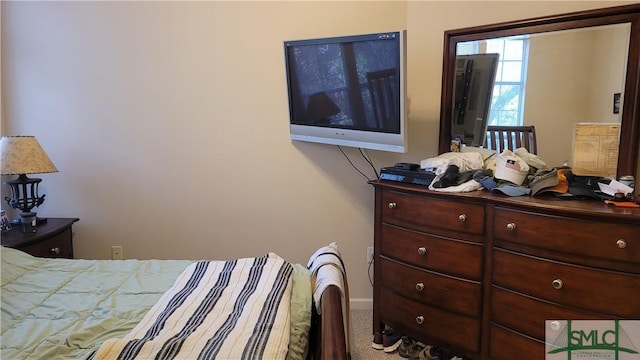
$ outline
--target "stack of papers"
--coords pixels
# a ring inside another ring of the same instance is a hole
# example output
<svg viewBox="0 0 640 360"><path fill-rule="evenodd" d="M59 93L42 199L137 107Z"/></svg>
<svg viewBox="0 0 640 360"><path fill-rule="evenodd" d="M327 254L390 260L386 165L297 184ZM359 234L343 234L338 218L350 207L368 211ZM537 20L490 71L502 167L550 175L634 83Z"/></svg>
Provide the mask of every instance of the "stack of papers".
<svg viewBox="0 0 640 360"><path fill-rule="evenodd" d="M625 196L632 193L634 189L620 182L613 179L609 184L599 183L598 184L602 192L608 195L613 196L617 193L623 193Z"/></svg>

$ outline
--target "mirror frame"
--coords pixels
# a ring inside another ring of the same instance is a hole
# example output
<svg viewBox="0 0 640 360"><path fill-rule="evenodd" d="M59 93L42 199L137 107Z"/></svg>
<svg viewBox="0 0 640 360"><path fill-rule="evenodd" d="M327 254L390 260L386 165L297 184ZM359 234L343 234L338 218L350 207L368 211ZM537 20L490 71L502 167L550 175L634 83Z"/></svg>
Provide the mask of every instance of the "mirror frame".
<svg viewBox="0 0 640 360"><path fill-rule="evenodd" d="M455 60L457 43L491 38L548 32L622 23L631 23L629 48L621 122L621 128L617 172L618 177L626 175L636 175L640 142L640 4L627 5L548 16L444 31L443 65L439 141L438 154L450 152L451 136L451 123L455 69Z"/></svg>

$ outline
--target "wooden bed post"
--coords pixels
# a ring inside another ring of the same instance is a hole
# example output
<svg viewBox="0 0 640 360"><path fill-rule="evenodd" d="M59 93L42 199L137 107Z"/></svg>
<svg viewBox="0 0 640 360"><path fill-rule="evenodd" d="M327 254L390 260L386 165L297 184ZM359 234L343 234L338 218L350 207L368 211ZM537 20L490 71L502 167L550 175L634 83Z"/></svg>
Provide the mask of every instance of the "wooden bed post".
<svg viewBox="0 0 640 360"><path fill-rule="evenodd" d="M344 326L341 289L334 285L330 285L324 291L321 298L321 315L313 314L319 318L312 319L312 326L310 334L310 352L315 360L349 360L351 355L347 353L347 330Z"/></svg>

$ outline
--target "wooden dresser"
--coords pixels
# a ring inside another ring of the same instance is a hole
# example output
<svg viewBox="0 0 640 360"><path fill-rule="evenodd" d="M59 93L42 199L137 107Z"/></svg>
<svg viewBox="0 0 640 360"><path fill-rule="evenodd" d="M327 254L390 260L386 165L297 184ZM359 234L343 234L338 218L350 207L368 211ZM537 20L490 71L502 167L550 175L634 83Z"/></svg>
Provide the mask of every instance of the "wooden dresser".
<svg viewBox="0 0 640 360"><path fill-rule="evenodd" d="M375 191L375 229L374 334L380 342L380 331L387 325L404 334L427 343L451 348L466 359L545 359L545 320L614 319L640 319L640 209L613 208L597 201L584 200L574 201L543 198L497 196L485 191L462 194L434 193L423 186L384 181L372 181Z"/></svg>

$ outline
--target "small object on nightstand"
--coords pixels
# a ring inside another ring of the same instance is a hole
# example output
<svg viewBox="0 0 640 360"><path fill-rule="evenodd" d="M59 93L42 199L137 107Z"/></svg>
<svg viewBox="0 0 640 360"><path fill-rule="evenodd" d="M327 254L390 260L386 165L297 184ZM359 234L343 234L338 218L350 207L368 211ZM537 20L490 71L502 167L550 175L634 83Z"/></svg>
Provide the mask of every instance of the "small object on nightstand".
<svg viewBox="0 0 640 360"><path fill-rule="evenodd" d="M4 233L10 230L11 230L11 223L6 215L5 211L4 210L0 210L1 226L1 232Z"/></svg>
<svg viewBox="0 0 640 360"><path fill-rule="evenodd" d="M23 233L32 233L36 232L36 213L32 212L24 212L20 214L20 219Z"/></svg>

